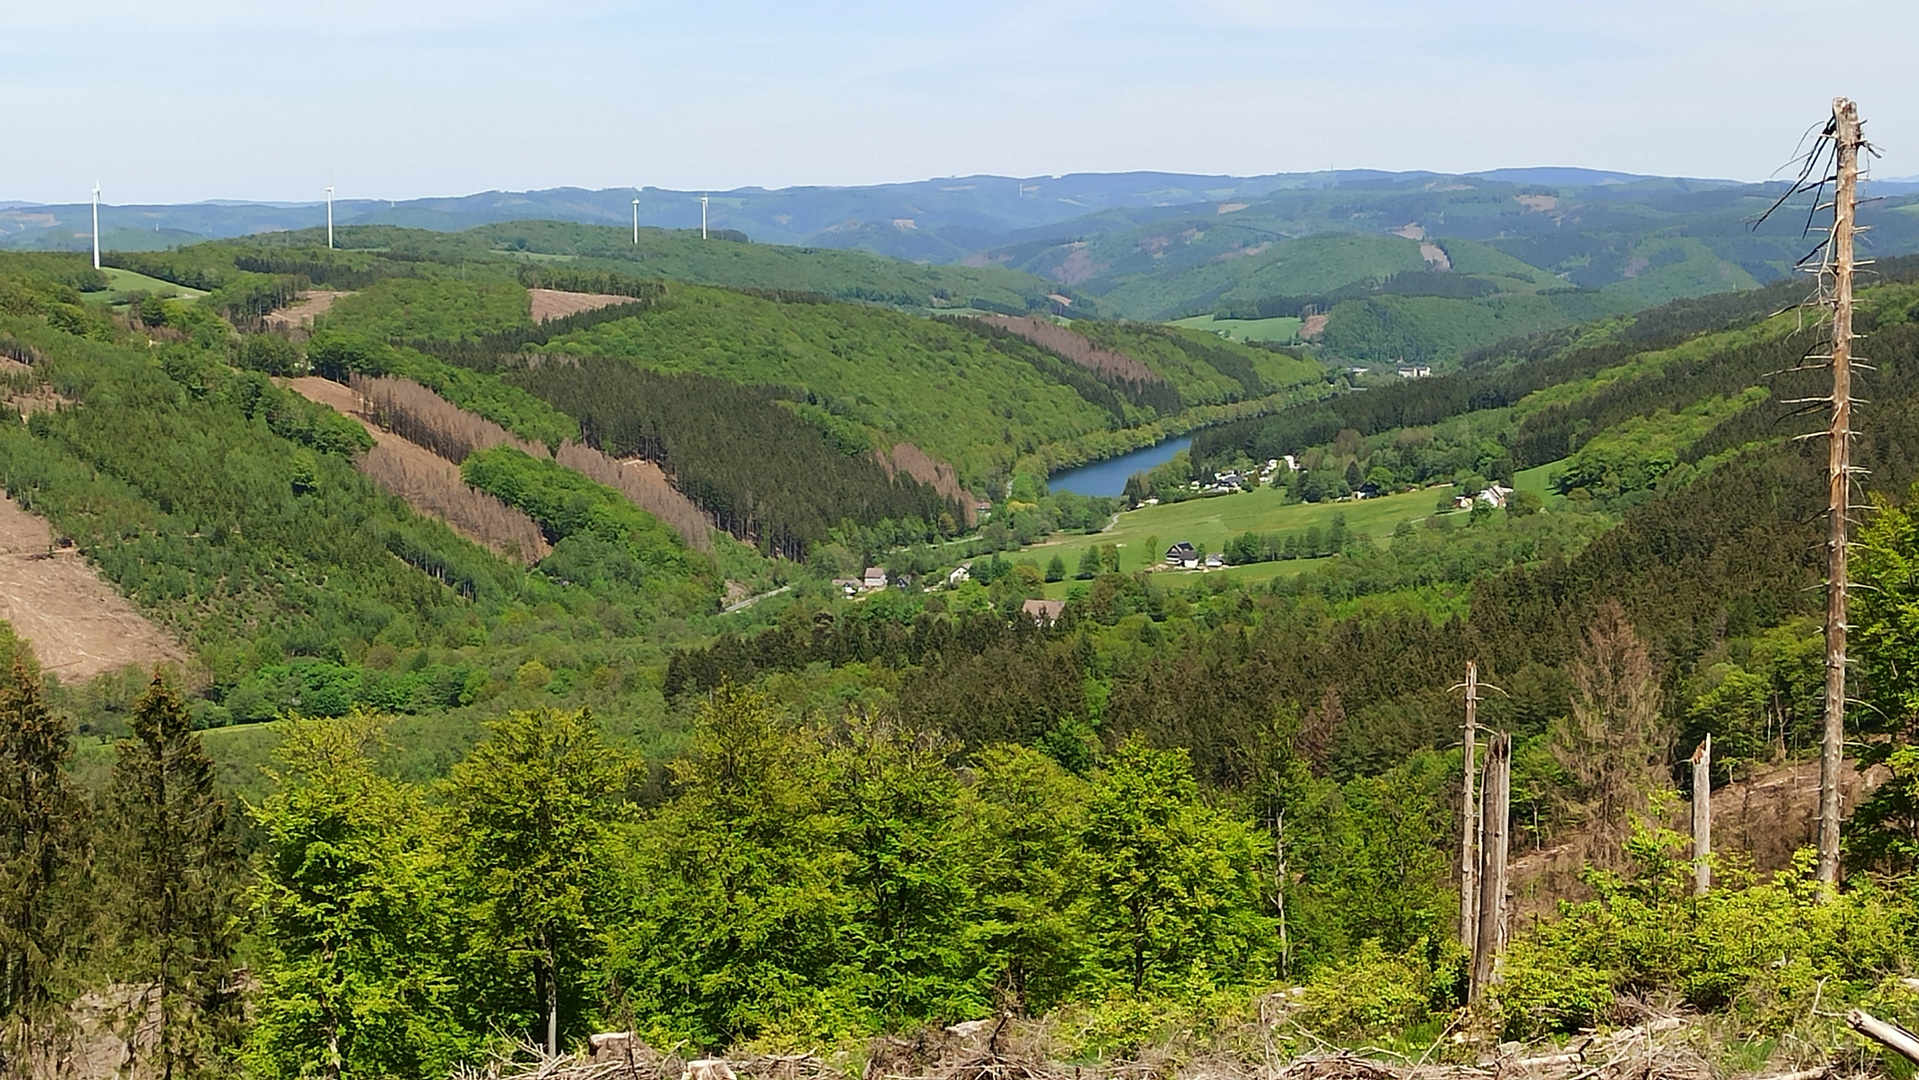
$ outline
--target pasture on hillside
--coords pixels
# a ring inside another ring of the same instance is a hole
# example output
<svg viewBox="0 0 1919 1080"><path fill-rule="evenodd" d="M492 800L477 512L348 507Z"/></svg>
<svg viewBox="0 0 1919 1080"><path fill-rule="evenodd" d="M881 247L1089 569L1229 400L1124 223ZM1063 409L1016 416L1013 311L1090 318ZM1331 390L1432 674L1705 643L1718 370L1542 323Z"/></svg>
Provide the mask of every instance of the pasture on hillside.
<svg viewBox="0 0 1919 1080"><path fill-rule="evenodd" d="M1294 317L1278 317L1258 319L1225 319L1210 315L1200 315L1172 321L1171 325L1189 329L1220 334L1229 340L1243 342L1248 341L1290 343L1297 341L1302 320Z"/></svg>
<svg viewBox="0 0 1919 1080"><path fill-rule="evenodd" d="M1387 536L1403 521L1417 521L1433 513L1439 500L1452 498L1452 486L1441 486L1368 500L1286 504L1282 490L1269 488L1123 511L1109 529L1097 535L1060 535L1022 550L1020 558L1038 557L1042 564L1056 552L1066 555L1070 571L1086 546L1115 544L1119 546L1121 572L1131 573L1160 563L1168 546L1185 541L1207 552L1219 552L1228 540L1247 532L1288 534L1329 527L1335 515L1343 515L1349 532L1376 538ZM1148 538L1158 538L1150 551L1145 544ZM1291 565L1302 565L1308 560L1294 560Z"/></svg>

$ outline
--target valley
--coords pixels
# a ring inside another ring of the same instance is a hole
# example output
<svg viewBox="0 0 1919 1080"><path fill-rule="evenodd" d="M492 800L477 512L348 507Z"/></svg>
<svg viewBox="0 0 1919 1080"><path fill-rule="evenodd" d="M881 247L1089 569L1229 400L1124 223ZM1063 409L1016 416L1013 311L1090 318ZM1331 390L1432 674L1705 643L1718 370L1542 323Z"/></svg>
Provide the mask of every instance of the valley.
<svg viewBox="0 0 1919 1080"><path fill-rule="evenodd" d="M429 1034L389 1073L438 1076L497 1043L475 1016L577 1045L618 1025L653 1045L814 1051L978 1016L1131 1016L1128 1039L1185 1023L1221 1055L1258 1001L1298 999L1284 1030L1355 1046L1471 1028L1450 1053L1466 1066L1500 1041L1569 1039L1652 991L1733 1030L1772 1030L1728 1002L1876 1001L1907 955L1907 604L1917 533L1903 501L1919 476L1919 258L1887 255L1857 297L1876 366L1855 441L1874 501L1859 554L1859 682L1847 871L1855 885L1827 897L1794 859L1820 727L1823 450L1800 439L1821 375L1798 364L1828 329L1782 276L1773 238L1732 245L1727 225L1762 193L1745 186L1380 176L1342 187L1250 184L1171 206L1118 205L1021 229L1073 228L929 261L577 221L498 221L447 232L355 218L325 238L312 228L102 255L0 251L0 350L18 422L2 423L0 607L17 667L0 714L41 700L73 727L61 782L120 829L134 748L159 739L192 762L207 820L247 822L208 852L263 892L220 899L260 967L246 1043L262 1076L313 1056L306 964L331 964L285 898L346 909L376 895L398 921L351 930L366 995ZM1509 756L1515 919L1497 1003L1470 1006L1457 926L1463 672L1489 688L1475 719ZM1695 898L1677 815L1702 795L1726 801L1711 893ZM573 900L547 924L568 948L532 947L487 906L559 880ZM1683 951L1740 921L1759 951L1730 960ZM1131 1051L1092 1032L1054 1050L1108 1066ZM317 834L354 847L360 870L313 870ZM525 878L494 839L566 856ZM1669 937L1660 963L1613 950L1619 933ZM1880 952L1841 949L1842 925L1870 926ZM1687 757L1710 736L1714 755L1696 788ZM75 960L78 981L121 978Z"/></svg>

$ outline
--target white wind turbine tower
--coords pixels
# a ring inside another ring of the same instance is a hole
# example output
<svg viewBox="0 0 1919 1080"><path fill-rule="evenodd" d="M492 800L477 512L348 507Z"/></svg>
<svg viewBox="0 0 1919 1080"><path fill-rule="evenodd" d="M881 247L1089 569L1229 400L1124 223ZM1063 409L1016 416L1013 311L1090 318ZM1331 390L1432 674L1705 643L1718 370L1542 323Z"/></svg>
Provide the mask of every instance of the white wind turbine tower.
<svg viewBox="0 0 1919 1080"><path fill-rule="evenodd" d="M636 247L638 245L639 237L638 208L640 200L636 196L632 201L633 223L633 242Z"/></svg>
<svg viewBox="0 0 1919 1080"><path fill-rule="evenodd" d="M329 249L334 249L333 212L333 204L334 186L329 184L326 188L327 222L327 236Z"/></svg>
<svg viewBox="0 0 1919 1080"><path fill-rule="evenodd" d="M99 220L99 198L101 189L97 180L92 190L92 264L94 269L99 270L101 266Z"/></svg>
<svg viewBox="0 0 1919 1080"><path fill-rule="evenodd" d="M708 195L703 193L700 197L701 207L701 231L703 240L707 239L707 217Z"/></svg>

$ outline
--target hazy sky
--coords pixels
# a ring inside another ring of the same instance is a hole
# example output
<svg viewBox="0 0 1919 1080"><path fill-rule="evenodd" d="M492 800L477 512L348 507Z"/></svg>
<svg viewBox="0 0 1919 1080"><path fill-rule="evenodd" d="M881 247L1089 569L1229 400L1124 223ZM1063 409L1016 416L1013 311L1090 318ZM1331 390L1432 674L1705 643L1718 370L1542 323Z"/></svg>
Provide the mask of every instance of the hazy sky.
<svg viewBox="0 0 1919 1080"><path fill-rule="evenodd" d="M699 188L872 183L958 174L1149 170L1244 174L1356 167L1461 171L1524 165L1575 165L1640 172L1757 179L1774 173L1839 92L1859 99L1883 178L1919 173L1919 80L1912 79L1919 2L1871 0L1844 5L1855 50L1841 74L1822 51L1818 5L1757 0L1159 0L1091 0L602 2L598 0L0 0L0 200L79 201L98 176L111 202L316 198L330 179L343 197L397 198L570 185Z"/></svg>

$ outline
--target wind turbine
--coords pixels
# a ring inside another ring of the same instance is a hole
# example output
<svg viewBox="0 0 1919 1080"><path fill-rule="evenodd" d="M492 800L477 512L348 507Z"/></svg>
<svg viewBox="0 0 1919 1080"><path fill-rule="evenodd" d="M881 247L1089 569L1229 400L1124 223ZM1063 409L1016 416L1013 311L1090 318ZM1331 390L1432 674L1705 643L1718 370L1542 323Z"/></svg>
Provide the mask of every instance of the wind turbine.
<svg viewBox="0 0 1919 1080"><path fill-rule="evenodd" d="M327 218L327 236L329 249L334 249L333 214L333 204L334 186L329 184L326 188Z"/></svg>
<svg viewBox="0 0 1919 1080"><path fill-rule="evenodd" d="M633 223L633 242L636 247L639 241L638 207L640 200L636 196L632 201Z"/></svg>
<svg viewBox="0 0 1919 1080"><path fill-rule="evenodd" d="M703 240L707 240L707 217L708 195L703 193L700 197L701 207L701 231Z"/></svg>
<svg viewBox="0 0 1919 1080"><path fill-rule="evenodd" d="M92 266L96 270L101 269L100 248L99 217L99 204L100 188L97 179L92 191Z"/></svg>

